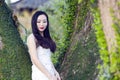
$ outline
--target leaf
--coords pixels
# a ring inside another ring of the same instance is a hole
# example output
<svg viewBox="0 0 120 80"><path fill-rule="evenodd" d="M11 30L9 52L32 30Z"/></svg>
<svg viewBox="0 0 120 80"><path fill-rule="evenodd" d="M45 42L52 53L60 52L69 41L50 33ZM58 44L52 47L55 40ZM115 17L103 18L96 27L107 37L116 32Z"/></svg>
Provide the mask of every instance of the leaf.
<svg viewBox="0 0 120 80"><path fill-rule="evenodd" d="M78 4L80 4L82 1L83 0L78 0Z"/></svg>

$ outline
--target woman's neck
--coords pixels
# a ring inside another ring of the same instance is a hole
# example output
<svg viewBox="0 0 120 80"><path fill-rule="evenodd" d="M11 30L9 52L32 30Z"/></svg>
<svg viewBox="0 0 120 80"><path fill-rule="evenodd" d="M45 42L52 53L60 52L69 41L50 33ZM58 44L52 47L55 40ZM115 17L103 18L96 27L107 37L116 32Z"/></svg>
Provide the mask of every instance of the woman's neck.
<svg viewBox="0 0 120 80"><path fill-rule="evenodd" d="M40 32L41 36L44 37L44 36L43 32Z"/></svg>

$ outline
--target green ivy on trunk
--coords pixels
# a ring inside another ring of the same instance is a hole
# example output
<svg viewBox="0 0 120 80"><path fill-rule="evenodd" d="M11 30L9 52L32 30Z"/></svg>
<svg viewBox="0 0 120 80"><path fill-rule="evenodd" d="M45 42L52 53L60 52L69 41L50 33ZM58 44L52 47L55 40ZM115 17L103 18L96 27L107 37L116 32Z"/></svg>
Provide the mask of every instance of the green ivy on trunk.
<svg viewBox="0 0 120 80"><path fill-rule="evenodd" d="M17 25L16 27L12 18L12 12L8 7L4 1L5 0L1 0L0 3L0 40L1 44L0 55L0 80L31 80L31 63L29 57L29 55L27 51L27 47L26 47L21 39L19 34L17 30Z"/></svg>

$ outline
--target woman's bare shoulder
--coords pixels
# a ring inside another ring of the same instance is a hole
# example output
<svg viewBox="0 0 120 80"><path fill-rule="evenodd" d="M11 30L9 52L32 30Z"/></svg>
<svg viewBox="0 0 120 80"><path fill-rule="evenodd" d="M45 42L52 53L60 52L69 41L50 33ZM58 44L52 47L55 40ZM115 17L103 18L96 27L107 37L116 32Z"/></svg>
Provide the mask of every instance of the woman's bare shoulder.
<svg viewBox="0 0 120 80"><path fill-rule="evenodd" d="M27 37L27 43L33 41L34 41L34 36L35 35L31 34Z"/></svg>
<svg viewBox="0 0 120 80"><path fill-rule="evenodd" d="M34 37L32 33L27 37L29 38L33 38Z"/></svg>
<svg viewBox="0 0 120 80"><path fill-rule="evenodd" d="M34 39L34 35L31 33L27 38L27 40L29 40Z"/></svg>

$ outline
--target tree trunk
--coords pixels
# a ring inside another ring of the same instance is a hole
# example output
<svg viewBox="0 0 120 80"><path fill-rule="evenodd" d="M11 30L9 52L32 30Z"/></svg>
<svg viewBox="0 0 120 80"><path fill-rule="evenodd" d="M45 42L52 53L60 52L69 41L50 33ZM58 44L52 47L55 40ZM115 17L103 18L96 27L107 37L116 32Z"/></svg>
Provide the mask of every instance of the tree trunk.
<svg viewBox="0 0 120 80"><path fill-rule="evenodd" d="M114 29L112 27L113 22L112 17L110 10L111 8L112 10L112 6L113 8L116 4L115 5L116 1L112 0L99 0L99 7L101 15L102 25L103 23L103 29L106 39L108 47L108 51L110 52L113 51L114 52L113 48L114 49L116 49L112 47L115 46L116 46L115 33Z"/></svg>
<svg viewBox="0 0 120 80"><path fill-rule="evenodd" d="M76 17L74 21L74 31L71 39L71 43L65 56L64 60L60 69L60 73L62 77L63 80L106 80L120 80L120 46L119 48L120 42L120 10L119 12L120 6L120 0L83 0L79 0L80 4L78 4L76 13L77 11ZM91 26L91 20L92 22L91 16L88 11L91 9L92 14L94 16L94 20L92 28ZM90 2L91 1L92 5L90 6L88 6ZM79 26L83 27L81 29L81 30L78 28ZM99 68L99 72L97 69L97 66L99 62L98 70ZM71 0L71 4L73 3L72 0ZM83 24L85 25L83 26L80 25ZM84 15L85 13L85 17ZM99 57L100 55L100 59Z"/></svg>
<svg viewBox="0 0 120 80"><path fill-rule="evenodd" d="M68 49L64 58L64 60L60 69L60 74L63 80L95 80L98 73L97 67L99 58L98 43L97 45L96 37L94 33L94 29L91 26L93 18L92 17L90 14L89 8L90 6L89 7L90 1L88 0L82 0L82 2L81 3L77 5L76 16L74 23L74 29L75 29L72 36L70 46ZM81 29L78 28L81 27ZM82 26L80 25L83 24ZM72 1L71 2L72 4Z"/></svg>
<svg viewBox="0 0 120 80"><path fill-rule="evenodd" d="M100 6L98 6L100 11L102 24L103 24L103 29L105 36L107 44L108 50L109 55L108 53L109 60L108 58L109 63L107 63L108 67L108 71L107 75L108 74L110 75L108 76L103 75L106 73L103 73L101 74L106 77L103 77L109 78L105 80L120 80L120 46L119 48L120 44L120 10L119 12L120 8L120 0L98 0L98 5ZM105 61L102 62L105 63ZM106 67L105 69L107 69ZM105 57L104 58L105 60Z"/></svg>
<svg viewBox="0 0 120 80"><path fill-rule="evenodd" d="M13 21L12 17L12 13L10 9L8 7L4 1L5 0L0 0L0 80L31 80L31 63L29 57L29 55L27 51L27 47L26 47L21 39L19 34L17 30L17 27L15 25L15 21Z"/></svg>

